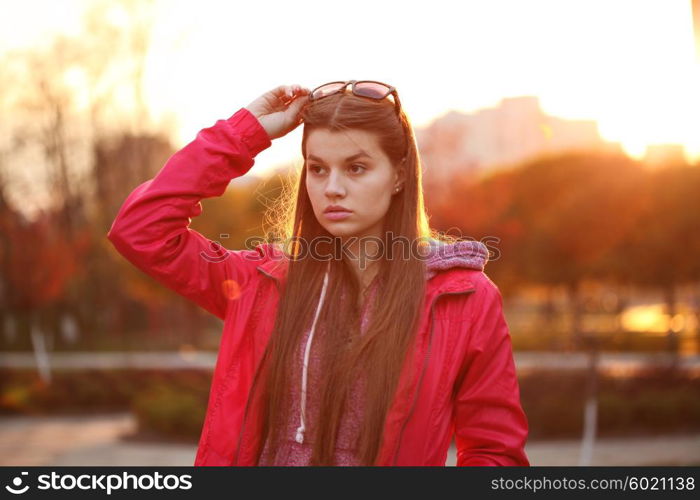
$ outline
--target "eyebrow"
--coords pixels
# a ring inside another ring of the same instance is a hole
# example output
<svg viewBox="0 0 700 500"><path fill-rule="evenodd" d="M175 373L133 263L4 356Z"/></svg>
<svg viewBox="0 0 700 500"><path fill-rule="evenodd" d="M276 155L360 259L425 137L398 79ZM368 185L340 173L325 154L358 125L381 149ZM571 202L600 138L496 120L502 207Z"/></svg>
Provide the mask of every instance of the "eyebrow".
<svg viewBox="0 0 700 500"><path fill-rule="evenodd" d="M358 153L350 156L345 159L346 162L362 157L372 158L370 155L363 151L362 151ZM309 154L307 158L309 160L323 162L323 160L315 155Z"/></svg>

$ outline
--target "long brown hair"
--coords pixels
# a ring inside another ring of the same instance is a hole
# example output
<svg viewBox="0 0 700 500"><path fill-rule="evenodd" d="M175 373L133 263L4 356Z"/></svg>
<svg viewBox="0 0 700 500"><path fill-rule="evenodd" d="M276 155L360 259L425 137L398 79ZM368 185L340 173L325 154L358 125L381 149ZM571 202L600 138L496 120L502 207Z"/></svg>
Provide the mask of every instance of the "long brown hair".
<svg viewBox="0 0 700 500"><path fill-rule="evenodd" d="M341 418L345 412L350 389L360 374L367 382L363 388L364 412L356 449L361 465L374 465L381 446L384 422L398 384L403 363L415 337L425 289L424 262L404 247L400 254L377 261L381 301L372 309L367 329L359 336L360 321L357 300L340 300L345 296L359 298L360 286L345 259L333 258L329 261L300 257L292 252L274 326L262 366L265 371L263 438L258 454L258 460L266 438L273 451L277 450L284 431L290 416L290 387L299 380L301 370L298 355L304 333L309 329L318 303L325 271L329 268L329 280L324 303L319 315L313 349L320 353L322 376L315 376L321 385L311 389L320 391L320 411L312 426L314 442L310 465L334 465L333 458ZM423 202L421 164L413 131L405 113L397 114L393 104L387 99L376 101L343 93L308 102L302 112L303 123L302 154L306 159L306 144L310 131L318 129L340 131L351 129L368 131L376 135L379 144L395 168L405 159L406 172L402 190L394 195L385 218L384 231L412 244L440 236L430 230ZM306 167L305 163L294 187L287 192L287 216L278 217L276 237L283 237L287 241L310 241L324 236L328 246L318 245L319 249L337 257L340 242L321 226L314 214L306 188ZM385 235L385 251L391 250Z"/></svg>

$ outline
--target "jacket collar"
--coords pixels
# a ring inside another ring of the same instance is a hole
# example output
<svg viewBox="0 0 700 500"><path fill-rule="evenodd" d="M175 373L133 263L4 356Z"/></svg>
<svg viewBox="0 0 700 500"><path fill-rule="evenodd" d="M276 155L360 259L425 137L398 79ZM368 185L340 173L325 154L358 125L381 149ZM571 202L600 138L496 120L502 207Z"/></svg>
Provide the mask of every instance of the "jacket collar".
<svg viewBox="0 0 700 500"><path fill-rule="evenodd" d="M473 271L483 271L489 259L489 251L485 244L475 240L459 240L451 242L431 239L427 248L425 264L427 287L426 292L438 294L465 291L473 288ZM264 263L256 267L262 274L274 280L278 288L282 285L286 277L290 257L277 245L273 244L266 247L270 258Z"/></svg>
<svg viewBox="0 0 700 500"><path fill-rule="evenodd" d="M464 292L474 287L474 283L469 270L453 268L444 272L432 273L427 281L426 293L427 292L436 296L440 294ZM289 262L286 258L278 259L274 259L257 266L258 271L268 278L273 280L279 289L286 279Z"/></svg>

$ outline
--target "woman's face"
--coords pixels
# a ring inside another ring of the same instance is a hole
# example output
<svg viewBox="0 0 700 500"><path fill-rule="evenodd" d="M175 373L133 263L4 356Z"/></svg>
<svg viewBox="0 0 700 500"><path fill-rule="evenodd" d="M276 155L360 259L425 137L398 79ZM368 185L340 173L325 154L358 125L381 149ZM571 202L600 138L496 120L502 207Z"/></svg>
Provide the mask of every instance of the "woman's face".
<svg viewBox="0 0 700 500"><path fill-rule="evenodd" d="M306 186L316 218L325 229L334 236L345 238L349 237L380 236L384 218L396 189L403 179L403 171L395 169L388 158L381 149L375 135L361 130L332 131L325 129L316 129L309 133L306 143ZM325 211L332 205L338 205L348 210L348 212L332 214Z"/></svg>

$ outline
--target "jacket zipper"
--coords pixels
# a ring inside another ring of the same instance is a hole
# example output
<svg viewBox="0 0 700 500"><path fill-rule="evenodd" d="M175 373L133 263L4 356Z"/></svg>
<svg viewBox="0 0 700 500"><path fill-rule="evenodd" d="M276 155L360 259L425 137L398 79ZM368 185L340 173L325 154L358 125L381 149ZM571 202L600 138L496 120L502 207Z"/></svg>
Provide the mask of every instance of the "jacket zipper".
<svg viewBox="0 0 700 500"><path fill-rule="evenodd" d="M242 442L242 438L244 434L247 417L251 398L255 396L254 390L259 377L260 366L257 367L253 382L249 396L246 402L246 406L244 412L244 416L243 420L239 434L238 439L235 455L234 465L237 465L240 457L240 449ZM279 282L277 278L269 274L263 270L259 266L257 268L260 272L266 276L274 280L276 286L279 292Z"/></svg>
<svg viewBox="0 0 700 500"><path fill-rule="evenodd" d="M405 419L400 432L392 465L396 465L398 458L401 443L401 439L406 426L411 417L416 406L422 383L430 358L433 334L434 326L434 306L439 298L445 295L469 294L475 291L475 289L471 289L455 292L447 292L439 294L432 302L430 310L430 325L429 342L423 364L423 366L414 398L413 403L408 415Z"/></svg>

